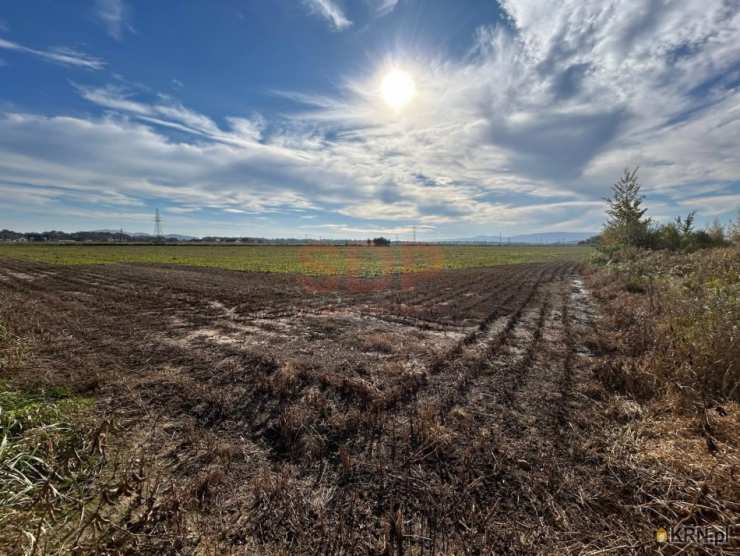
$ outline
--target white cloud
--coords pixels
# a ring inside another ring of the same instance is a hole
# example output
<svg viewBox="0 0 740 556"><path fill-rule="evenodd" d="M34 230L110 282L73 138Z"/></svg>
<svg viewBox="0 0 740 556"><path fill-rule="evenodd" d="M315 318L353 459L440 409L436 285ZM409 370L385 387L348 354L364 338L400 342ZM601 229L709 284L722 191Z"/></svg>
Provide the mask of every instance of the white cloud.
<svg viewBox="0 0 740 556"><path fill-rule="evenodd" d="M127 9L123 0L95 0L95 16L104 24L109 35L116 40L120 41L123 37L123 33L127 26L125 22Z"/></svg>
<svg viewBox="0 0 740 556"><path fill-rule="evenodd" d="M360 227L343 224L323 224L325 225L302 226L301 229L311 230L317 233L322 230L328 230L335 233L333 235L341 234L345 235L349 234L354 236L361 235L371 235L375 236L382 235L388 236L399 235L408 235L416 232L421 233L433 230L433 226L416 226L380 227Z"/></svg>
<svg viewBox="0 0 740 556"><path fill-rule="evenodd" d="M740 134L740 21L740 9L720 0L690 0L668 4L630 0L605 2L519 0L502 2L510 17L514 32L502 26L480 28L470 55L462 60L401 57L383 64L372 74L346 81L342 94L334 97L282 93L306 107L292 118L297 122L336 132L330 141L318 132L310 141L332 165L376 184L377 201L343 208L343 214L368 218L434 218L458 221L463 217L482 222L498 221L503 210L512 216L517 205L530 205L539 197L569 197L579 202L596 202L626 165L641 164L645 191L673 196L710 182L722 190L737 189L740 178L740 156L736 139ZM378 84L386 68L399 64L416 78L418 95L413 104L401 114L390 113L378 96ZM492 201L508 194L521 196L511 205ZM447 199L444 206L427 201L431 199ZM601 216L593 210L592 221L597 224Z"/></svg>
<svg viewBox="0 0 740 556"><path fill-rule="evenodd" d="M77 87L82 96L105 111L106 117L84 119L15 114L0 118L0 174L8 187L26 184L48 203L100 194L111 204L147 199L169 199L183 214L197 207L238 214L294 214L302 208L351 220L337 232L358 233L426 226L441 238L447 229L506 230L511 233L539 230L597 230L603 220L603 196L625 166L639 164L652 215L661 216L696 208L707 216L734 211L740 191L740 87L740 11L719 0L692 0L663 4L631 0L615 0L611 3L521 0L502 2L511 18L510 27L482 27L471 40L470 53L460 59L418 55L386 60L363 75L350 76L335 93L279 92L295 103L295 111L281 117L237 116L217 121L171 98L115 87ZM383 73L398 64L416 80L417 96L402 112L389 111L378 93ZM347 18L333 2L312 2L324 6L323 15L339 28Z"/></svg>
<svg viewBox="0 0 740 556"><path fill-rule="evenodd" d="M352 21L348 19L343 10L336 0L304 0L304 2L311 12L324 18L331 24L333 28L340 31L352 26Z"/></svg>
<svg viewBox="0 0 740 556"><path fill-rule="evenodd" d="M105 66L105 62L98 58L91 56L72 48L66 47L57 47L45 50L39 50L28 47L0 38L0 49L4 49L32 55L47 61L64 65L80 67L95 70L102 70Z"/></svg>
<svg viewBox="0 0 740 556"><path fill-rule="evenodd" d="M395 9L399 2L399 0L372 0L373 4L374 4L377 15L381 17L390 13Z"/></svg>
<svg viewBox="0 0 740 556"><path fill-rule="evenodd" d="M167 97L160 96L158 103L147 103L134 99L134 93L118 86L95 87L85 87L77 85L77 89L85 99L98 105L153 124L204 137L214 141L243 146L251 146L257 143L260 138L262 121L258 118L251 120L244 118L227 118L232 130L228 132L221 130L213 120L202 114L198 113Z"/></svg>
<svg viewBox="0 0 740 556"><path fill-rule="evenodd" d="M682 200L679 204L690 209L700 211L707 216L716 216L728 213L728 209L735 212L740 210L740 193L734 194L721 195Z"/></svg>
<svg viewBox="0 0 740 556"><path fill-rule="evenodd" d="M85 119L66 117L47 117L24 114L5 114L0 120L0 184L25 188L47 197L76 202L101 196L99 200L111 205L128 204L131 199L160 199L184 207L205 207L217 209L237 209L252 212L287 211L312 207L311 190L320 198L321 189L339 178L300 162L292 153L257 145L252 149L213 142L197 144L173 142L145 126L120 118Z"/></svg>
<svg viewBox="0 0 740 556"><path fill-rule="evenodd" d="M169 213L180 214L186 214L196 212L200 210L200 207L167 207L164 211Z"/></svg>

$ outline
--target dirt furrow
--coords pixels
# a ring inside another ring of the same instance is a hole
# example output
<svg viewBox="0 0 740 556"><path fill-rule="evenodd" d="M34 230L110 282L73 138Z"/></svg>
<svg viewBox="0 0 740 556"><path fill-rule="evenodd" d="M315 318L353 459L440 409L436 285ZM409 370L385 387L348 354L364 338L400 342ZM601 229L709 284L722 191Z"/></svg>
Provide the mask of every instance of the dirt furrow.
<svg viewBox="0 0 740 556"><path fill-rule="evenodd" d="M236 547L248 540L262 547L286 547L286 539L314 553L380 553L391 544L396 553L459 553L461 547L503 546L514 552L528 552L528 532L541 528L563 538L578 506L575 479L586 473L573 465L572 449L579 449L576 390L584 372L579 362L579 338L585 328L586 303L574 289L571 263L536 264L419 276L414 288L370 292L380 281L352 291L349 280L338 290L321 288L338 282L259 274L143 265L67 268L20 262L0 263L0 286L17 314L26 314L26 330L44 329L45 342L38 350L50 377L96 391L101 411L116 415L168 470L172 488L189 493L207 471L224 479L213 487L214 503L198 510L227 546ZM500 527L501 523L519 523L517 531Z"/></svg>

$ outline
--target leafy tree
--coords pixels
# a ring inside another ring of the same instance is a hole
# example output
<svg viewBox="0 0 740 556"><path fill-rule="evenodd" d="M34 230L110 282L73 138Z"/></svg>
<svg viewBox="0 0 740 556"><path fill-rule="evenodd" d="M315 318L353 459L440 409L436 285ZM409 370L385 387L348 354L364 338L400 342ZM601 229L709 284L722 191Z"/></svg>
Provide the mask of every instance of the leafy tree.
<svg viewBox="0 0 740 556"><path fill-rule="evenodd" d="M674 251L681 249L682 241L682 236L679 224L674 222L657 227L654 233L654 238L653 242L654 246L660 249L666 249Z"/></svg>
<svg viewBox="0 0 740 556"><path fill-rule="evenodd" d="M642 207L643 197L640 192L640 186L637 175L638 167L633 170L626 169L623 176L612 186L612 196L605 199L608 204L607 211L609 218L602 233L599 237L599 248L610 257L617 255L620 250L625 249L643 248L694 251L692 250L725 246L729 241L740 243L740 213L737 223L727 229L727 236L718 220L704 230L695 229L695 211L689 212L685 218L677 217L671 223L654 225L646 215L647 209Z"/></svg>
<svg viewBox="0 0 740 556"><path fill-rule="evenodd" d="M678 228L682 236L688 240L693 232L693 226L695 218L696 211L692 211L688 213L685 219L682 219L679 215L675 220Z"/></svg>
<svg viewBox="0 0 740 556"><path fill-rule="evenodd" d="M608 204L607 213L609 217L601 239L608 248L618 248L627 246L636 247L648 247L650 242L650 219L645 217L647 209L642 207L643 197L640 192L640 186L637 176L639 167L632 170L626 168L623 176L612 186L612 196L605 199Z"/></svg>

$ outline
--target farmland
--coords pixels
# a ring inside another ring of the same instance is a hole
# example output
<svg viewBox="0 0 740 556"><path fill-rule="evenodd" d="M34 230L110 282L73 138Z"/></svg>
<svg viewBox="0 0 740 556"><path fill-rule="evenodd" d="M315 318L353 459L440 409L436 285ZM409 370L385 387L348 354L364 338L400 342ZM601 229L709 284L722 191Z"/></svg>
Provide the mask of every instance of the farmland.
<svg viewBox="0 0 740 556"><path fill-rule="evenodd" d="M389 248L373 248L362 246L264 246L230 245L11 245L0 245L0 257L4 256L33 261L67 265L127 263L174 264L244 271L273 272L294 272L311 275L339 275L372 276L429 270L478 268L506 264L545 262L564 259L581 261L591 250L587 247L563 246L483 246L415 245L394 246Z"/></svg>
<svg viewBox="0 0 740 556"><path fill-rule="evenodd" d="M65 391L76 399L95 399L95 433L88 445L70 453L103 453L103 495L92 493L58 523L45 513L34 514L30 502L0 524L6 534L0 551L28 542L19 515L25 515L46 544L56 550L159 553L367 553L372 554L553 553L596 551L620 545L649 546L658 518L634 511L656 495L632 487L638 476L615 458L614 411L607 392L595 377L594 325L599 313L585 285L579 256L539 247L529 252L445 247L436 261L428 248L414 247L406 267L427 270L390 277L384 264L348 264L344 270L361 269L353 279L336 279L349 253L393 253L392 249L356 248L319 263L292 248L274 248L285 256L269 273L233 271L231 264L264 268L273 248L94 248L14 247L5 248L0 264L0 300L3 318L14 337L27 340L26 363L9 375L18 390ZM545 259L514 264L491 264L502 256ZM309 276L280 270L303 265Z"/></svg>

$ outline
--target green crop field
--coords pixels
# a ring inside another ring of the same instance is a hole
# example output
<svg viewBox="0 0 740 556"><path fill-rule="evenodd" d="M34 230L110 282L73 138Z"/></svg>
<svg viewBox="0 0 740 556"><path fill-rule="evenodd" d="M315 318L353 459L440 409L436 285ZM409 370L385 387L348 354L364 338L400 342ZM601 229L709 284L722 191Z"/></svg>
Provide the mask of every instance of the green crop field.
<svg viewBox="0 0 740 556"><path fill-rule="evenodd" d="M581 260L587 257L592 249L581 246L484 246L428 245L380 247L352 246L325 246L179 245L6 245L0 245L0 258L10 258L36 261L58 265L79 265L128 263L175 264L245 271L280 272L293 272L314 275L382 276L390 273L448 269L457 269L494 266L498 265L559 260Z"/></svg>

